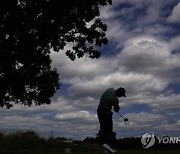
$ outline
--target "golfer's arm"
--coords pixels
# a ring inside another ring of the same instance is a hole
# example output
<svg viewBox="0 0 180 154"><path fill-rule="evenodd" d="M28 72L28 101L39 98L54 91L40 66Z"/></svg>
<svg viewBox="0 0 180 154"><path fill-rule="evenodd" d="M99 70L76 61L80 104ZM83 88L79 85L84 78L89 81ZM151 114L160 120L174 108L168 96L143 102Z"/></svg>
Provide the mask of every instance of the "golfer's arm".
<svg viewBox="0 0 180 154"><path fill-rule="evenodd" d="M120 107L119 106L119 105L115 106L114 105L114 110L115 112L119 112Z"/></svg>
<svg viewBox="0 0 180 154"><path fill-rule="evenodd" d="M119 112L120 107L119 106L119 100L116 100L114 103L113 108L114 106L114 111L117 112Z"/></svg>

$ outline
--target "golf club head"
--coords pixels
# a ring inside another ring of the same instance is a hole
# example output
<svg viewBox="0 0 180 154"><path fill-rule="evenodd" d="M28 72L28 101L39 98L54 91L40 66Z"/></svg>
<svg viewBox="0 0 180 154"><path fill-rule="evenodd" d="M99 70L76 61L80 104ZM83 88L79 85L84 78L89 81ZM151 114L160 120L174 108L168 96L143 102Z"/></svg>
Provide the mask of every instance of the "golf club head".
<svg viewBox="0 0 180 154"><path fill-rule="evenodd" d="M124 118L124 122L127 122L128 120L128 118Z"/></svg>

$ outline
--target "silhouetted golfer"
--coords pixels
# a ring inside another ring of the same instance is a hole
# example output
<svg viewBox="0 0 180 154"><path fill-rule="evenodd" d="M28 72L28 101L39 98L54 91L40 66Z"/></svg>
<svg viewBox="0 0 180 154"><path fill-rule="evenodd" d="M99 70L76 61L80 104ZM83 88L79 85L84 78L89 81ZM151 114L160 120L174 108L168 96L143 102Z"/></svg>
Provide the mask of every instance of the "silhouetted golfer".
<svg viewBox="0 0 180 154"><path fill-rule="evenodd" d="M112 118L113 112L111 111L113 106L115 112L119 112L120 107L119 106L119 102L118 98L124 96L122 97L126 97L126 90L123 88L121 87L116 90L115 90L112 88L107 89L102 95L100 101L97 111L97 113L100 125L100 132L102 139L103 144L102 146L110 152L114 153L117 150L112 149L110 145L112 133L113 131L113 123Z"/></svg>

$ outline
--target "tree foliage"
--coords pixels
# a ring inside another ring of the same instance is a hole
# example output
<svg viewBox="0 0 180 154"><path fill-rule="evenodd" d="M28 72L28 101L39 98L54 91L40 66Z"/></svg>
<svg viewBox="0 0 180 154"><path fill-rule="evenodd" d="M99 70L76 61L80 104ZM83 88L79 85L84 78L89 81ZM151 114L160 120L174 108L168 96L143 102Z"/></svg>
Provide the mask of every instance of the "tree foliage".
<svg viewBox="0 0 180 154"><path fill-rule="evenodd" d="M50 51L52 49L57 52L64 49L67 43L72 43L72 49L66 51L66 55L72 60L82 57L87 54L90 58L99 58L101 53L95 49L103 45L103 44L107 44L107 39L104 32L107 30L107 25L102 22L98 17L100 14L99 7L102 6L111 4L112 0L1 0L0 3L0 106L2 107L6 106L8 108L12 107L12 102L19 103L30 106L33 102L37 105L46 104L50 104L50 99L60 86L58 82L59 80L58 74L56 69L51 67Z"/></svg>

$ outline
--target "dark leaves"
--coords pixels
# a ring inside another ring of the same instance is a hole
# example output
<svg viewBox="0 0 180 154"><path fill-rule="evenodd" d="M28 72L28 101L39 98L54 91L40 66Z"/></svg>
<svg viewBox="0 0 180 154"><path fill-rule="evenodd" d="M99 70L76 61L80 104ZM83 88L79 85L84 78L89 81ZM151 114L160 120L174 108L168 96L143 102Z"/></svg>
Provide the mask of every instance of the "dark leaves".
<svg viewBox="0 0 180 154"><path fill-rule="evenodd" d="M59 87L59 80L57 70L51 67L50 48L57 52L64 49L67 43L72 43L73 45L72 49L67 51L66 54L71 60L82 57L87 54L90 58L99 58L101 53L95 49L107 43L108 41L105 35L105 31L107 30L107 25L97 18L100 14L98 6L111 4L112 0L35 0L1 0L0 3L0 105L8 108L12 107L11 102L20 103L30 106L33 102L37 105L46 104L50 104L50 99ZM87 26L87 22L91 21L92 22L91 26Z"/></svg>

